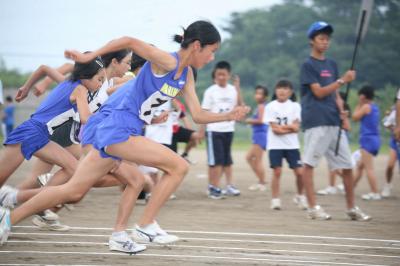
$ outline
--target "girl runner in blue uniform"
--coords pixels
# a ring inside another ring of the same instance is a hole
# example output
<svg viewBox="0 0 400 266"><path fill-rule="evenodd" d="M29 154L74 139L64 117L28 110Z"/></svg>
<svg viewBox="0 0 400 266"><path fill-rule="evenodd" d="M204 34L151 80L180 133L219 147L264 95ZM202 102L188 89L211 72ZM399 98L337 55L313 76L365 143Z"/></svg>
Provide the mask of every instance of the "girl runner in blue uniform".
<svg viewBox="0 0 400 266"><path fill-rule="evenodd" d="M217 30L210 22L198 21L191 24L184 32L183 36L175 35L174 40L180 43L181 49L176 53L168 53L135 38L124 37L113 41L93 53L83 54L76 51L66 51L66 56L78 62L87 62L100 55L120 49L128 48L148 61L143 67L135 80L125 84L119 91L126 91L115 96L121 95L116 105L111 107L111 111L108 115L104 114L108 103L114 99L113 94L100 109L98 115L105 115L103 121L97 125L97 130L94 141L95 149L91 150L81 162L70 182L60 186L49 187L11 212L4 209L0 209L0 240L6 241L12 225L16 224L28 216L57 204L78 201L94 183L108 172L118 166L118 162L122 160L155 167L164 171L164 176L153 190L152 195L134 232L134 237L147 242L164 243L169 243L177 241L177 237L167 233L159 227L155 219L160 209L180 184L188 170L188 164L183 158L166 147L141 136L143 124L152 122L154 108L175 97L179 94L183 96L193 116L193 120L198 123L206 123L242 119L248 111L248 107L237 107L230 113L216 114L205 111L201 107L195 89L192 70L189 66L200 68L213 60L220 43L220 36Z"/></svg>

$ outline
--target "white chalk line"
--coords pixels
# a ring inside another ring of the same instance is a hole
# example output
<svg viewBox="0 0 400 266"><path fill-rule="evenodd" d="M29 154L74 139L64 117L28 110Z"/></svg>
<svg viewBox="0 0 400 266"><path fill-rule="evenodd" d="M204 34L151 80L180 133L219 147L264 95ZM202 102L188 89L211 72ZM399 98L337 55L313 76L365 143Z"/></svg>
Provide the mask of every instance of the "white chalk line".
<svg viewBox="0 0 400 266"><path fill-rule="evenodd" d="M182 245L175 245L171 246L175 248L204 249L213 249L226 250L249 251L254 251L274 253L275 252L296 253L315 254L336 255L353 256L372 257L395 258L400 258L400 256L392 255L370 254L359 253L337 252L299 250L272 249L233 247L216 246ZM83 245L106 246L109 244L105 242L98 242L76 241L47 241L15 240L11 240L7 243L19 243L42 244L46 244L69 245ZM251 254L254 255L277 255L275 254ZM147 246L160 246L155 244L151 244Z"/></svg>
<svg viewBox="0 0 400 266"><path fill-rule="evenodd" d="M379 265L375 264L351 263L343 262L338 262L306 260L284 259L255 258L247 257L237 257L217 256L195 255L164 254L150 253L141 253L134 255L137 256L160 257L173 258L199 259L214 259L234 261L256 261L260 262L264 261L275 262L285 262L316 264L339 265L367 266L386 266L379 263ZM17 254L28 254L26 253L35 254L51 254L78 255L91 255L114 256L128 256L127 254L106 252L84 252L64 251L60 252L50 251L34 251L32 250L18 251L0 250L0 254L12 253Z"/></svg>
<svg viewBox="0 0 400 266"><path fill-rule="evenodd" d="M279 241L257 240L230 239L219 238L221 239L215 238L200 238L180 237L181 240L207 241L222 242L252 243L259 244L278 244L301 245L319 246L338 247L348 247L352 248L375 249L381 249L400 250L400 247L386 246L382 247L378 246L366 246L362 245L342 244L317 243L301 242L291 242ZM34 233L30 232L26 233L18 232L14 232L10 235L19 235L24 236L28 235L47 236L56 236L79 237L108 237L111 235L100 234L96 234L60 233Z"/></svg>
<svg viewBox="0 0 400 266"><path fill-rule="evenodd" d="M400 240L381 239L367 238L345 237L322 236L308 235L303 235L283 234L261 233L253 233L231 232L205 231L200 231L178 230L166 230L167 232L174 233L202 234L224 235L247 236L273 237L277 237L300 238L311 238L320 239L341 240L364 241L390 242L395 243L400 243ZM71 229L76 230L112 230L112 228L92 227L71 227ZM35 226L13 226L16 228L38 228Z"/></svg>

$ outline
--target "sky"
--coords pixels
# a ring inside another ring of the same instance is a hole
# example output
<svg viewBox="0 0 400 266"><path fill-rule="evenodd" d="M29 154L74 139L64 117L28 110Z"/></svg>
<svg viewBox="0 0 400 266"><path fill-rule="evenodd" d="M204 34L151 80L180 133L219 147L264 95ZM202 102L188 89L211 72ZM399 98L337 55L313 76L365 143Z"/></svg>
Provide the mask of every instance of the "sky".
<svg viewBox="0 0 400 266"><path fill-rule="evenodd" d="M132 36L153 44L167 51L174 51L179 47L170 40L174 34L182 34L181 26L186 26L195 20L204 19L210 21L220 30L223 39L230 37L221 29L226 25L232 12L241 12L256 8L268 8L275 4L279 4L283 0L173 0L169 1L157 0L147 0L143 1L131 0L0 0L0 15L0 55L8 68L16 68L23 72L31 71L43 64L55 67L64 63L63 53L64 49L76 49L81 51L94 50L112 39L124 36Z"/></svg>

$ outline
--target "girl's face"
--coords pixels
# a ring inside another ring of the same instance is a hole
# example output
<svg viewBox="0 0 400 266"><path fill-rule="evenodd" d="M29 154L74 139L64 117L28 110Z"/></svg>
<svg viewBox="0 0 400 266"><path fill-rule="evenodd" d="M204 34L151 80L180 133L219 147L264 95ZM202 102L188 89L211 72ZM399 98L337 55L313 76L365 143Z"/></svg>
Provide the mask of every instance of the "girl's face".
<svg viewBox="0 0 400 266"><path fill-rule="evenodd" d="M360 103L364 103L367 102L367 97L366 99L365 95L361 94L359 96L359 101Z"/></svg>
<svg viewBox="0 0 400 266"><path fill-rule="evenodd" d="M133 54L129 53L119 62L114 58L112 59L111 66L113 67L114 71L116 77L123 77L127 71L128 72L131 68L131 59L132 55Z"/></svg>
<svg viewBox="0 0 400 266"><path fill-rule="evenodd" d="M311 42L313 49L314 49L322 53L323 53L328 50L330 43L330 37L328 34L322 33L320 34L319 34L312 39Z"/></svg>
<svg viewBox="0 0 400 266"><path fill-rule="evenodd" d="M266 99L266 95L265 97L263 89L256 89L255 91L254 98L257 103L261 103L265 101Z"/></svg>
<svg viewBox="0 0 400 266"><path fill-rule="evenodd" d="M277 99L280 102L284 102L289 99L292 95L292 89L289 87L277 87L275 91Z"/></svg>
<svg viewBox="0 0 400 266"><path fill-rule="evenodd" d="M96 75L95 75L90 79L82 79L81 81L83 86L84 86L90 91L95 91L99 89L101 87L105 80L105 76L106 76L104 68L101 68Z"/></svg>
<svg viewBox="0 0 400 266"><path fill-rule="evenodd" d="M215 56L215 53L218 49L220 45L219 43L212 44L210 45L206 45L202 48L201 45L199 41L196 41L192 43L193 49L192 58L190 64L190 65L198 69L202 68L203 67L207 64L214 60Z"/></svg>

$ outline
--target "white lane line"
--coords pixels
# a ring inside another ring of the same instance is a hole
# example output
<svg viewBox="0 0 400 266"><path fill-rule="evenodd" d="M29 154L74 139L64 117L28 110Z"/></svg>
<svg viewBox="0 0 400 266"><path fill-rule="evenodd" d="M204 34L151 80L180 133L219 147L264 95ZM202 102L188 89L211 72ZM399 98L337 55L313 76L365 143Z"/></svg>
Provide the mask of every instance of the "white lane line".
<svg viewBox="0 0 400 266"><path fill-rule="evenodd" d="M148 253L141 253L134 255L137 256L160 257L187 259L214 259L234 261L260 261L279 262L316 264L339 265L365 266L385 266L387 265L378 264L380 265L374 264L352 263L344 262L333 262L327 261L307 260L285 259L254 258L248 257L217 256L195 255L164 254ZM34 251L30 250L18 251L4 250L0 250L0 253L7 254L7 253L14 254L47 254L70 255L89 255L116 256L129 256L126 254L106 252L81 252L65 251L61 252L49 251Z"/></svg>
<svg viewBox="0 0 400 266"><path fill-rule="evenodd" d="M306 235L281 234L263 233L252 233L230 232L204 231L199 231L177 230L165 230L172 233L179 233L200 234L204 234L225 235L248 236L274 237L278 237L301 238L310 238L321 239L342 240L365 241L390 242L400 243L400 240L380 239L363 238L347 237L320 236ZM71 227L71 229L76 230L112 230L112 228L92 227ZM32 226L15 226L15 228L36 228L38 227Z"/></svg>
<svg viewBox="0 0 400 266"><path fill-rule="evenodd" d="M180 237L181 240L207 241L222 242L235 242L239 243L241 242L245 243L268 244L278 244L301 245L319 246L336 247L347 247L352 248L375 249L381 249L400 250L400 247L386 246L383 247L377 246L351 245L352 244L339 244L319 243L297 242L274 241L262 240L250 240L236 239L232 239L200 238L190 238ZM58 236L79 237L109 237L109 235L99 234L87 234L55 233L22 233L14 232L10 235L17 235L26 236L30 235L47 236Z"/></svg>
<svg viewBox="0 0 400 266"><path fill-rule="evenodd" d="M174 248L203 249L211 249L226 250L249 251L254 251L274 253L275 252L296 253L315 254L336 255L353 256L372 257L395 258L400 258L400 256L392 255L370 254L359 253L337 252L318 251L300 250L289 250L279 249L251 248L233 247L215 246L210 246L188 245L170 245ZM88 242L66 241L41 241L19 240L11 240L7 243L19 243L42 244L46 244L69 245L91 245L106 246L109 244L105 242ZM277 254L251 254L254 255L279 255ZM156 244L148 244L148 246L161 246ZM239 254L238 252L234 254Z"/></svg>

